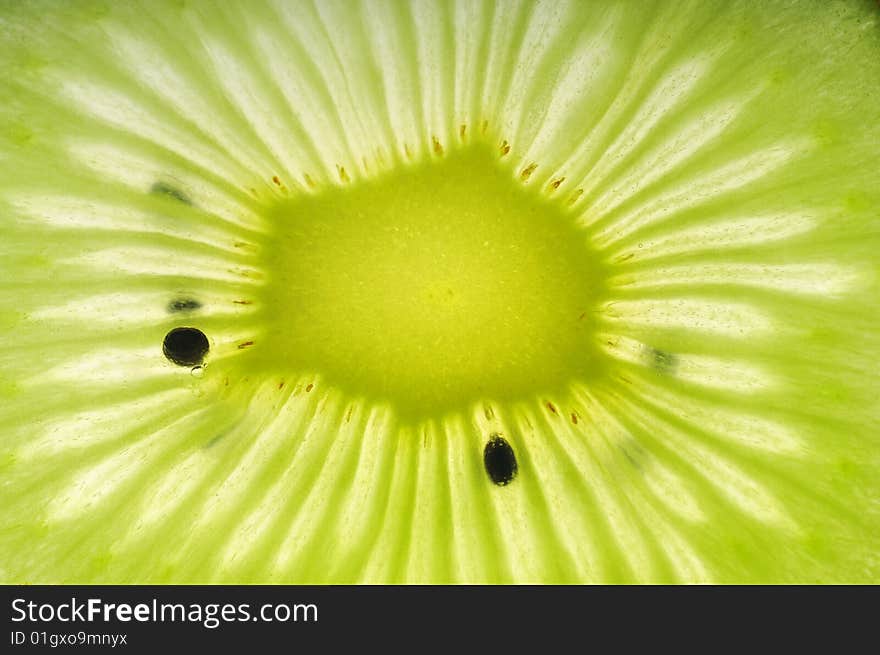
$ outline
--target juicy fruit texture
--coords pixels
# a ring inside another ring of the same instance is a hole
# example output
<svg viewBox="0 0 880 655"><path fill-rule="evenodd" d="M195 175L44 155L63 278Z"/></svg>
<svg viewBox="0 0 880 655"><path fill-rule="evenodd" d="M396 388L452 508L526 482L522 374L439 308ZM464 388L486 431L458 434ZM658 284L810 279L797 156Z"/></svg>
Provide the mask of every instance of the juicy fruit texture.
<svg viewBox="0 0 880 655"><path fill-rule="evenodd" d="M11 582L880 582L880 435L878 220L880 201L880 15L869 2L319 2L195 2L4 4L0 9L0 510L0 581Z"/></svg>

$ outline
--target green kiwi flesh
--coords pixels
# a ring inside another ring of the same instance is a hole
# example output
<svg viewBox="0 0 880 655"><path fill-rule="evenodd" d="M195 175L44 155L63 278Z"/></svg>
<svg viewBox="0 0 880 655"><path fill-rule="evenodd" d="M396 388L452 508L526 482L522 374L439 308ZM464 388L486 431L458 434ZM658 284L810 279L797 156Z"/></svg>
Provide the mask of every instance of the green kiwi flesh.
<svg viewBox="0 0 880 655"><path fill-rule="evenodd" d="M0 3L0 579L8 583L743 583L880 581L880 275L880 9L872 2L693 1L685 3L424 1L161 2Z"/></svg>

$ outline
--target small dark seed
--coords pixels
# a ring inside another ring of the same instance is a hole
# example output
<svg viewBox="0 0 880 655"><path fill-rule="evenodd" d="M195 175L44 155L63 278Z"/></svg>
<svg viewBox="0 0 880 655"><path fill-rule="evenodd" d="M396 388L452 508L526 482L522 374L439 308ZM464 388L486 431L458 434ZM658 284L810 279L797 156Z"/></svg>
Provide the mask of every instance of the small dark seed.
<svg viewBox="0 0 880 655"><path fill-rule="evenodd" d="M653 365L655 369L661 372L672 372L678 362L674 354L657 349L652 349L652 355Z"/></svg>
<svg viewBox="0 0 880 655"><path fill-rule="evenodd" d="M170 313L194 311L202 307L201 303L191 298L187 298L183 299L178 299L171 301L168 305L168 310Z"/></svg>
<svg viewBox="0 0 880 655"><path fill-rule="evenodd" d="M203 447L204 449L208 449L214 446L226 436L225 434L220 434L215 436L206 443Z"/></svg>
<svg viewBox="0 0 880 655"><path fill-rule="evenodd" d="M621 451L632 466L637 469L641 468L637 461L626 449L621 447Z"/></svg>
<svg viewBox="0 0 880 655"><path fill-rule="evenodd" d="M161 196L165 196L187 205L191 205L193 204L191 200L184 192L165 182L160 181L153 184L150 190L150 193Z"/></svg>
<svg viewBox="0 0 880 655"><path fill-rule="evenodd" d="M189 367L201 365L209 349L209 341L203 332L195 328L187 327L178 327L168 332L163 343L163 352L168 359L175 364Z"/></svg>
<svg viewBox="0 0 880 655"><path fill-rule="evenodd" d="M517 463L515 454L509 443L499 435L495 434L488 441L484 449L484 466L489 477L494 484L504 486L511 482L517 474Z"/></svg>

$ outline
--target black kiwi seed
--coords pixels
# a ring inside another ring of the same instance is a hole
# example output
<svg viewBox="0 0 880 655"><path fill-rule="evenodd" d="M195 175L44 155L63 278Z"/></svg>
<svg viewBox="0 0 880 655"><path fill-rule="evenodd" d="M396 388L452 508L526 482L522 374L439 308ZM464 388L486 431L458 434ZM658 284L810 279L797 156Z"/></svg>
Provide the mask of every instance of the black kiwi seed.
<svg viewBox="0 0 880 655"><path fill-rule="evenodd" d="M517 463L515 454L509 443L499 435L495 434L491 436L484 449L484 464L487 474L494 484L501 486L507 485L514 479L517 473Z"/></svg>
<svg viewBox="0 0 880 655"><path fill-rule="evenodd" d="M168 311L172 313L194 311L202 307L201 303L194 299L188 298L182 298L180 299L176 299L170 302L167 307Z"/></svg>
<svg viewBox="0 0 880 655"><path fill-rule="evenodd" d="M180 366L196 366L201 364L209 349L209 343L205 334L196 328L186 327L177 327L168 332L163 343L163 352L170 361Z"/></svg>
<svg viewBox="0 0 880 655"><path fill-rule="evenodd" d="M160 181L153 184L150 190L151 194L165 196L180 202L186 205L191 205L193 204L191 200L184 192L165 182Z"/></svg>

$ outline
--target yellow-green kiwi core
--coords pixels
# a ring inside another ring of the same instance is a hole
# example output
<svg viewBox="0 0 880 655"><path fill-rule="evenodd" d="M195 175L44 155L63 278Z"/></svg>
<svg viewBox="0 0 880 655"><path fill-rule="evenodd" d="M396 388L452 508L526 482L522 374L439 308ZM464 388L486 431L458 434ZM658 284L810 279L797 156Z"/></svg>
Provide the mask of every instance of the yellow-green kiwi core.
<svg viewBox="0 0 880 655"><path fill-rule="evenodd" d="M573 381L587 382L600 373L601 361L595 343L594 317L604 275L586 229L550 195L523 184L490 147L473 145L413 164L401 166L371 179L281 201L269 213L273 229L263 254L267 280L262 299L264 331L244 355L251 369L293 374L313 372L352 395L392 405L402 418L434 417L482 402L512 401L565 391Z"/></svg>

